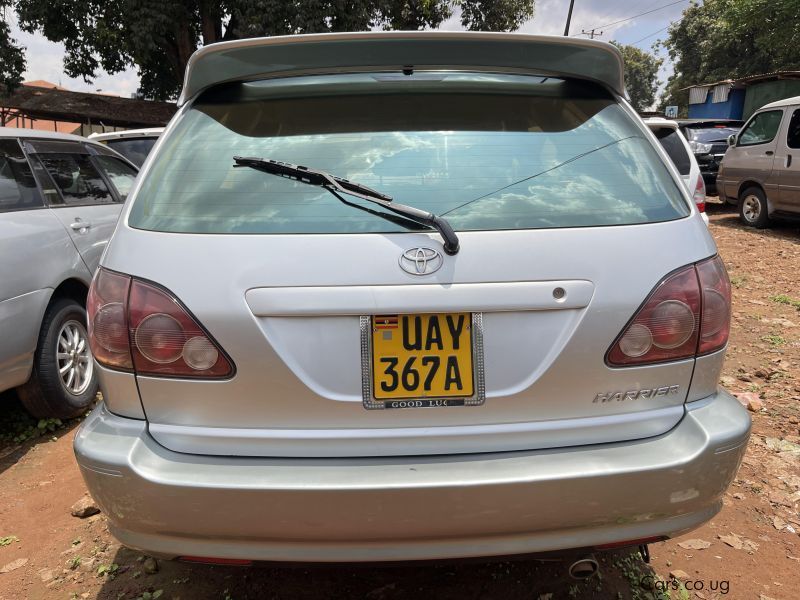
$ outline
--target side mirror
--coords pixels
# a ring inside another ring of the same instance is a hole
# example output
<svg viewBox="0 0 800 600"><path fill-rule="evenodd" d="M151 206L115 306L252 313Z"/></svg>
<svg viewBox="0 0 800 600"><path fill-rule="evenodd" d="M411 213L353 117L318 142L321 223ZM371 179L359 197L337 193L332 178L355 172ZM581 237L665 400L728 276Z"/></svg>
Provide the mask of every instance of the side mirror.
<svg viewBox="0 0 800 600"><path fill-rule="evenodd" d="M728 146L732 147L736 145L736 134L731 134L727 139Z"/></svg>

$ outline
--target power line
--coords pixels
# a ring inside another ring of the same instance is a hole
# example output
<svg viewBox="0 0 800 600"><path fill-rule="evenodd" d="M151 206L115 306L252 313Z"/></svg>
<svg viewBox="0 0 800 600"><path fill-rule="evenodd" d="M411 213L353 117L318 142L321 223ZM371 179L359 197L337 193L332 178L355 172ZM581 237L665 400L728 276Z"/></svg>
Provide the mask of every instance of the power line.
<svg viewBox="0 0 800 600"><path fill-rule="evenodd" d="M657 34L662 32L669 28L672 24L672 22L666 26L636 41L629 44L630 45L634 46L639 43Z"/></svg>
<svg viewBox="0 0 800 600"><path fill-rule="evenodd" d="M635 45L669 28L673 24L678 20L671 22L664 27L636 41L627 45ZM768 3L763 7L753 12L750 16L757 14L774 7L782 5L785 0L777 0L773 3Z"/></svg>
<svg viewBox="0 0 800 600"><path fill-rule="evenodd" d="M657 5L658 5L664 0L655 0L655 2L648 3L648 5L643 9L645 10L649 10ZM597 21L605 20L607 18L612 18L616 15L607 13L603 14L602 19L598 18Z"/></svg>
<svg viewBox="0 0 800 600"><path fill-rule="evenodd" d="M596 27L596 29L604 29L609 27L615 25L626 22L639 17L659 11L677 4L690 1L688 0L676 0L670 3L647 11L642 12L632 16L622 19L603 25Z"/></svg>

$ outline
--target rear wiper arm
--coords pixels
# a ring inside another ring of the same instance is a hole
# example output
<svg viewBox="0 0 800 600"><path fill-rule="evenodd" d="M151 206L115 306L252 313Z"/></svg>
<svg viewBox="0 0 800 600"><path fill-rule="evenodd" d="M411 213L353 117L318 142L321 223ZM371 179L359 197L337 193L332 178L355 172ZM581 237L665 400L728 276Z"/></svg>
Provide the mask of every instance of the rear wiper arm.
<svg viewBox="0 0 800 600"><path fill-rule="evenodd" d="M362 208L346 200L339 194L347 194L377 204L383 208L415 223L431 227L437 230L444 240L444 249L447 254L454 255L459 251L459 239L446 219L429 212L413 207L393 202L392 197L379 192L364 185L334 176L326 172L312 169L308 167L262 158L233 156L236 167L247 167L310 185L322 187L346 204ZM381 214L369 211L374 214Z"/></svg>

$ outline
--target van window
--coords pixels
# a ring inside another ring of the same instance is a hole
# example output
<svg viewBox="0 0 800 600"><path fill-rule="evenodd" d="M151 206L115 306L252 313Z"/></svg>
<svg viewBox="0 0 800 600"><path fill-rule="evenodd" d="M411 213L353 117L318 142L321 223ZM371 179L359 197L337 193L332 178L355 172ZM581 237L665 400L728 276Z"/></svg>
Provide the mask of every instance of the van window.
<svg viewBox="0 0 800 600"><path fill-rule="evenodd" d="M691 161L683 141L682 136L677 130L669 128L661 128L654 132L661 145L667 153L681 175L689 175L691 168Z"/></svg>
<svg viewBox="0 0 800 600"><path fill-rule="evenodd" d="M29 164L17 140L7 138L0 140L0 212L22 210L43 207L43 203Z"/></svg>
<svg viewBox="0 0 800 600"><path fill-rule="evenodd" d="M761 144L772 141L775 137L779 128L783 112L779 110L760 112L745 126L739 136L737 145L741 146L745 146Z"/></svg>
<svg viewBox="0 0 800 600"><path fill-rule="evenodd" d="M446 217L454 228L463 231L623 225L674 220L690 213L680 190L652 145L623 107L600 86L549 77L446 73L432 77L423 73L399 79L378 74L292 78L279 90L273 81L223 86L203 94L182 116L167 136L139 189L128 221L132 227L160 231L192 233L377 233L405 231L404 227L342 203L325 190L247 168L234 168L233 156L262 157L311 167L363 184L405 203ZM376 211L375 205L349 196L347 201Z"/></svg>
<svg viewBox="0 0 800 600"><path fill-rule="evenodd" d="M800 148L800 109L796 109L793 113L789 125L787 135L787 145L789 148L796 149Z"/></svg>

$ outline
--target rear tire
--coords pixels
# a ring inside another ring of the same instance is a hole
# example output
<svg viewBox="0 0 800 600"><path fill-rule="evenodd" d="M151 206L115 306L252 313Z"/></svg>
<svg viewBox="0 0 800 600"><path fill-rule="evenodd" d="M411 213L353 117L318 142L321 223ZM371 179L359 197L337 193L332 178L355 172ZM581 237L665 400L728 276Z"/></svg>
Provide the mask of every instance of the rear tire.
<svg viewBox="0 0 800 600"><path fill-rule="evenodd" d="M769 224L769 220L767 200L763 190L757 187L751 187L742 191L739 198L739 214L741 222L746 225L760 229L766 228Z"/></svg>
<svg viewBox="0 0 800 600"><path fill-rule="evenodd" d="M70 298L60 298L52 303L45 312L34 357L33 371L30 380L17 390L21 403L36 418L71 418L79 415L89 407L98 392L98 382L91 355L86 327L86 310L79 304Z"/></svg>

